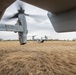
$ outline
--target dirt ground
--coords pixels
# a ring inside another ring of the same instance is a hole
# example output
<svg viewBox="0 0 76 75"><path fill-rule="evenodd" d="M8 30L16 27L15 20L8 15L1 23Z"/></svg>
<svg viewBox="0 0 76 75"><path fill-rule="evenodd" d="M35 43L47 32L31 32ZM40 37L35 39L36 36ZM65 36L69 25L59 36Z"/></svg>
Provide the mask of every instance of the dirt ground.
<svg viewBox="0 0 76 75"><path fill-rule="evenodd" d="M76 42L68 41L52 41L41 43L33 42L29 41L26 45L23 45L21 46L18 41L0 41L0 75L76 75Z"/></svg>

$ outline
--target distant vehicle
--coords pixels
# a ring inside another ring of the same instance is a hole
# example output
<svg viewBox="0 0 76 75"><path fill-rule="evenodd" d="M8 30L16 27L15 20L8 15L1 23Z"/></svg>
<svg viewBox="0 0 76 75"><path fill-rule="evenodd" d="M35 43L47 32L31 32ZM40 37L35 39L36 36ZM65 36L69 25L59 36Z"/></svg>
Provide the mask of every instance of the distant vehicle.
<svg viewBox="0 0 76 75"><path fill-rule="evenodd" d="M43 37L40 38L42 39L35 38L36 34L35 36L32 36L32 40L35 41L37 41L39 43L45 43L43 42L48 40L48 37L47 36Z"/></svg>

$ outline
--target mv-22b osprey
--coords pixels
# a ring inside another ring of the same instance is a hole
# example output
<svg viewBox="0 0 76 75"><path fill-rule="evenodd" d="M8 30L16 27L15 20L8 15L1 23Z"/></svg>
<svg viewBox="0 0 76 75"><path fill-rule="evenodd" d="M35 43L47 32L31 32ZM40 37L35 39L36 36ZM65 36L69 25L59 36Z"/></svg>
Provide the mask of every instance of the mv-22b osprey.
<svg viewBox="0 0 76 75"><path fill-rule="evenodd" d="M23 45L27 43L27 35L28 31L27 28L27 24L25 16L26 15L27 16L32 16L32 15L26 14L25 14L25 10L24 9L23 4L18 1L17 3L18 13L17 13L12 16L9 16L2 19L5 20L9 20L14 18L18 18L18 20L16 24L14 25L12 25L0 24L0 31L11 31L18 32L20 44ZM33 15L33 16L37 16L35 15Z"/></svg>
<svg viewBox="0 0 76 75"><path fill-rule="evenodd" d="M23 1L36 6L44 9L48 11L47 17L48 15L49 19L51 22L56 32L67 32L76 31L76 0L21 0ZM0 23L0 30L11 31L17 31L19 34L19 39L21 44L25 44L27 41L27 31L28 33L27 28L26 20L24 16L24 15L28 15L29 16L28 14L24 14L24 10L23 10L22 6L18 6L21 8L17 11L19 12L12 17L10 18L16 18L14 17L18 18L18 20L17 25L13 26L8 25L8 26L3 24L2 26ZM15 1L16 0L1 0L0 3L0 16L1 18L1 14L4 12L5 8L9 6L9 5Z"/></svg>

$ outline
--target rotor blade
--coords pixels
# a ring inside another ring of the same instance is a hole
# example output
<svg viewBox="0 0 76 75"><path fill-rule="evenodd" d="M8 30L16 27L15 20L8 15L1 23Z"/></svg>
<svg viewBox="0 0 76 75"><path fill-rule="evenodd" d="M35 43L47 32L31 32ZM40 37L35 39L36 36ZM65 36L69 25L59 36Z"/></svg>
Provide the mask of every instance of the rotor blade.
<svg viewBox="0 0 76 75"><path fill-rule="evenodd" d="M18 13L14 14L14 16L10 17L10 19L14 18L18 18Z"/></svg>
<svg viewBox="0 0 76 75"><path fill-rule="evenodd" d="M34 15L24 14L29 17L30 17L39 22L41 22L47 19L48 17L44 15Z"/></svg>
<svg viewBox="0 0 76 75"><path fill-rule="evenodd" d="M2 19L6 21L9 20L16 18L18 18L18 13L17 13L12 16L6 16Z"/></svg>
<svg viewBox="0 0 76 75"><path fill-rule="evenodd" d="M24 5L22 1L17 0L16 5L17 10L23 9L24 10L25 9Z"/></svg>

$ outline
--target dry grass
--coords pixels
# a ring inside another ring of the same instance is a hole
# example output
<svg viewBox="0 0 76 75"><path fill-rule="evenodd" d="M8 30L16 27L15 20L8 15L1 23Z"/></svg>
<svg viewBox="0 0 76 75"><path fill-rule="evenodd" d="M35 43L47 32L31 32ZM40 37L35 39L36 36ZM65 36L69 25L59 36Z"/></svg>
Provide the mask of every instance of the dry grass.
<svg viewBox="0 0 76 75"><path fill-rule="evenodd" d="M27 44L23 46L19 45L19 42L15 41L2 41L4 42L0 42L0 75L76 75L76 42L70 42L72 41L66 42L56 41L41 43L32 42L28 42Z"/></svg>

